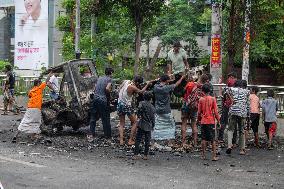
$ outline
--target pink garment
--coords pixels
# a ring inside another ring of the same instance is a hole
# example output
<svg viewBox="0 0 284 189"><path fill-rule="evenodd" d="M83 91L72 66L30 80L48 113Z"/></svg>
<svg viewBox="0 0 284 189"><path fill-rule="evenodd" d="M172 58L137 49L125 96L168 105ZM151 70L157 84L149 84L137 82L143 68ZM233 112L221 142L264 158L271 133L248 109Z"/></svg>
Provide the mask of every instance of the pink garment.
<svg viewBox="0 0 284 189"><path fill-rule="evenodd" d="M250 113L258 113L259 115L260 111L260 104L259 97L255 94L250 94Z"/></svg>

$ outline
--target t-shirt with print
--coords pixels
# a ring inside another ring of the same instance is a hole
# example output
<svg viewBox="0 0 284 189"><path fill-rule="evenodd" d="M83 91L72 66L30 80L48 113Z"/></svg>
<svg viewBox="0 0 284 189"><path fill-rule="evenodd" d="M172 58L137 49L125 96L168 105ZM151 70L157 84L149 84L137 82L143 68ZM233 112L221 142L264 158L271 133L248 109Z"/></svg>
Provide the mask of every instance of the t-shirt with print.
<svg viewBox="0 0 284 189"><path fill-rule="evenodd" d="M255 94L250 94L250 113L253 113L260 114L260 104L259 97Z"/></svg>
<svg viewBox="0 0 284 189"><path fill-rule="evenodd" d="M231 107L230 106L229 113L230 115L234 115L242 117L246 117L249 115L250 111L250 110L249 91L245 89L233 87L231 88L229 88L230 94L232 95L234 102Z"/></svg>
<svg viewBox="0 0 284 189"><path fill-rule="evenodd" d="M185 69L184 58L185 60L187 59L187 55L185 50L181 48L180 48L178 53L175 53L173 49L169 51L167 57L170 62L171 60L172 66L172 68L173 74L177 74L185 71Z"/></svg>
<svg viewBox="0 0 284 189"><path fill-rule="evenodd" d="M154 87L153 91L155 96L155 103L156 113L159 114L166 114L171 113L170 100L170 93L174 91L175 86L174 84L170 85L158 84L157 83Z"/></svg>
<svg viewBox="0 0 284 189"><path fill-rule="evenodd" d="M45 89L46 85L46 83L42 83L40 86L36 86L31 89L28 95L29 99L28 106L28 108L36 108L41 109L42 105L43 90Z"/></svg>

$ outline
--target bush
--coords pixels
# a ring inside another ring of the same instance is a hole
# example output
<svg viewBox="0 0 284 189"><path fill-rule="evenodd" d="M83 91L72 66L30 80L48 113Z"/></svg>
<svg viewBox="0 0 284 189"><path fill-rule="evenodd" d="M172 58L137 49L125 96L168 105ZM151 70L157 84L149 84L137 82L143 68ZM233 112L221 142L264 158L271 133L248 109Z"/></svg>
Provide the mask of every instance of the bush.
<svg viewBox="0 0 284 189"><path fill-rule="evenodd" d="M10 64L11 65L9 62L2 60L0 60L0 72L4 72L5 68L5 66Z"/></svg>

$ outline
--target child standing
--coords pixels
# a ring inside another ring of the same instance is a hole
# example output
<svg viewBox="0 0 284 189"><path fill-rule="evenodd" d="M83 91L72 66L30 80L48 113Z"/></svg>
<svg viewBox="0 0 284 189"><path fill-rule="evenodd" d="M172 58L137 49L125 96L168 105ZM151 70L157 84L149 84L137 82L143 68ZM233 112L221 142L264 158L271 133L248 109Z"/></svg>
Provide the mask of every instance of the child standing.
<svg viewBox="0 0 284 189"><path fill-rule="evenodd" d="M269 141L268 142L268 149L271 150L273 149L272 144L272 140L275 135L276 135L277 125L277 117L276 113L278 110L278 103L274 98L274 91L272 90L268 90L267 93L267 98L262 102L263 120L264 120L265 132Z"/></svg>
<svg viewBox="0 0 284 189"><path fill-rule="evenodd" d="M144 140L145 146L143 159L146 160L148 159L149 148L151 139L151 131L153 131L155 123L155 109L153 105L151 103L152 93L150 92L145 92L143 96L144 100L145 101L140 102L138 108L138 115L139 119L137 127L138 127L137 133L136 135L135 148L134 155L133 159L137 159L137 155L139 154L139 146L141 142L143 136L145 137Z"/></svg>
<svg viewBox="0 0 284 189"><path fill-rule="evenodd" d="M212 161L217 161L218 159L216 155L216 148L215 133L214 129L216 129L215 124L215 118L219 124L220 120L220 117L217 108L216 98L211 96L210 95L210 85L206 83L202 86L202 90L205 94L205 96L200 98L198 106L198 120L201 124L202 147L202 159L205 159L205 154L206 142L212 142Z"/></svg>
<svg viewBox="0 0 284 189"><path fill-rule="evenodd" d="M253 131L255 139L254 142L256 147L259 147L259 138L258 131L260 116L260 101L258 96L257 95L258 91L259 91L258 87L254 86L255 87L252 87L251 93L249 99L250 97L250 116L251 128Z"/></svg>

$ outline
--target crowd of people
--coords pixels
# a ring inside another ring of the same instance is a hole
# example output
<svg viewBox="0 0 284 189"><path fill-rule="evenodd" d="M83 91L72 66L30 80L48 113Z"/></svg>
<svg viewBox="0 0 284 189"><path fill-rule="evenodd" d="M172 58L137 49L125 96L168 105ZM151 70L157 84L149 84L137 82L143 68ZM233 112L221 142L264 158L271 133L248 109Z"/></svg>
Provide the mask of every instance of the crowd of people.
<svg viewBox="0 0 284 189"><path fill-rule="evenodd" d="M181 127L181 140L179 146L185 149L191 148L196 149L200 147L198 143L198 127L200 127L201 133L201 144L202 158L205 159L207 143L211 143L212 149L212 161L218 161L217 145L225 143L224 131L227 127L227 148L226 153L231 154L232 150L237 147L237 140L240 151L240 155L246 155L246 141L248 138L248 131L252 128L254 135L254 142L256 147L259 147L259 141L258 130L260 119L260 109L262 106L263 119L266 133L268 140L268 149L273 149L272 140L275 135L277 128L277 118L276 114L278 107L278 103L274 98L274 93L272 89L267 92L267 98L261 102L258 96L258 88L254 87L250 90L247 89L247 82L243 80L238 80L234 73L229 73L226 87L222 88L222 110L221 116L218 111L216 96L213 91L213 86L210 82L212 76L209 74L203 74L195 81L191 76L187 74L189 69L186 53L181 47L180 43L175 43L173 49L169 52L168 57L169 62L167 72L156 79L148 82L142 88L143 78L140 76L135 76L133 80L124 80L118 89L119 93L117 111L119 119L118 132L119 130L119 145L125 145L125 137L124 133L126 116L128 117L131 123L131 129L129 139L126 145L135 146L133 159L137 159L140 152L140 144L144 137L144 159L148 159L149 149L153 140L152 145L155 146L155 141L166 141L168 147L176 147L176 124L172 113L171 104L171 95L173 94L182 98L181 117L182 122ZM106 68L104 76L99 77L96 83L90 113L90 128L87 138L89 142L93 142L96 137L96 127L98 118L101 118L103 127L104 137L111 138L110 105L110 93L112 89L112 75L114 71L112 68ZM33 137L37 137L40 132L41 117L40 112L42 101L42 91L47 86L52 90L51 98L58 98L58 82L56 74L50 72L45 83L40 80L34 80L34 86L29 93L29 97L28 108L19 126L18 130L33 134ZM10 78L11 76L8 69L5 90L9 95L13 95L14 80ZM135 109L133 97L138 95L144 96ZM188 123L191 127L192 133L192 141L188 142L187 137L187 129ZM17 134L13 140L16 141Z"/></svg>
<svg viewBox="0 0 284 189"><path fill-rule="evenodd" d="M144 159L148 159L149 147L152 140L152 146L155 146L155 141L167 141L167 146L172 147L176 146L176 126L171 107L171 95L173 94L183 99L181 111L181 147L186 149L191 148L199 148L198 139L198 126L200 126L201 134L201 138L202 158L205 159L205 152L208 141L212 146L212 161L218 161L216 144L224 144L224 134L225 128L228 128L227 135L227 148L226 153L231 154L232 150L236 148L237 142L240 149L240 155L246 155L246 143L249 129L253 130L255 138L255 146L259 147L258 129L260 120L260 108L262 107L264 125L268 140L268 149L273 149L272 139L275 135L277 124L277 120L276 113L278 108L278 104L274 98L274 92L270 89L267 94L267 98L261 103L257 95L258 91L258 87L253 87L250 92L247 88L247 82L243 80L238 80L234 73L230 73L228 76L227 86L222 89L222 112L220 117L217 105L217 101L213 91L213 87L210 81L212 77L210 74L203 74L195 81L187 73L189 69L186 54L181 47L180 43L176 43L168 55L169 61L167 72L158 79L148 82L144 87L140 87L143 82L143 77L137 76L132 80L125 80L119 88L119 94L117 110L117 114L119 117L119 144L124 146L125 142L124 132L125 122L125 116L127 115L131 123L131 130L128 145L135 145L134 155L136 160L139 150L139 146L144 136ZM95 127L95 118L99 115L102 119L105 137L110 137L111 129L109 118L108 103L108 97L111 87L113 70L107 67L105 76L99 78L97 82L92 110L91 128L91 132L88 136L89 141L92 142L96 136ZM143 95L143 99L135 110L133 103L133 95L138 94ZM188 144L187 135L187 127L189 123L192 130L192 141ZM152 85L151 90L147 89Z"/></svg>

